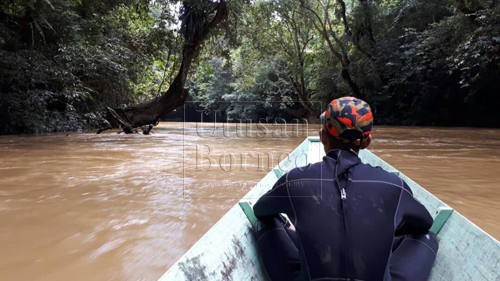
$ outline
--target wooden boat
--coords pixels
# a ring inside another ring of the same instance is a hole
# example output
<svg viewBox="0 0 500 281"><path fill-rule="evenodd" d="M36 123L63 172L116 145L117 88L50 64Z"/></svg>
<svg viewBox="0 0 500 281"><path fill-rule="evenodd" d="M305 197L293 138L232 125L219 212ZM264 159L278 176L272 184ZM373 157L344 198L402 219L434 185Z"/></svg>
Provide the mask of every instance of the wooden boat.
<svg viewBox="0 0 500 281"><path fill-rule="evenodd" d="M323 148L318 138L309 137L291 153L290 157L284 160L262 179L239 203L234 206L183 256L159 279L163 281L196 280L225 280L244 281L269 280L260 260L251 226L256 219L251 208L258 198L270 189L283 173L295 167L320 161L324 155ZM359 155L363 162L375 166L379 166L390 172L394 173L406 181L413 191L416 198L425 205L429 212L434 215L434 224L430 230L438 234L439 250L429 280L434 281L464 280L485 281L500 281L500 243L440 200L403 174L367 150L362 150Z"/></svg>

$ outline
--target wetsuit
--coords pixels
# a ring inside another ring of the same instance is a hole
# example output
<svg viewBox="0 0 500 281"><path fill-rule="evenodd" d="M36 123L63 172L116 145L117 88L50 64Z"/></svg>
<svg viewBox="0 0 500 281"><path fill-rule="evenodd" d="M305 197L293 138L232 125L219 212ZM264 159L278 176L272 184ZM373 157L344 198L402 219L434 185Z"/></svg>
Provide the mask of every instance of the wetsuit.
<svg viewBox="0 0 500 281"><path fill-rule="evenodd" d="M324 157L322 162L294 169L280 178L273 188L255 203L254 210L256 215L265 225L257 234L258 244L265 267L272 280L351 280L356 281L379 280L427 280L438 248L435 235L428 232L433 220L426 208L414 198L411 190L402 179L381 169L362 163L357 155L353 152L341 150L332 150ZM296 228L296 232L289 230L286 221L278 215L285 212Z"/></svg>

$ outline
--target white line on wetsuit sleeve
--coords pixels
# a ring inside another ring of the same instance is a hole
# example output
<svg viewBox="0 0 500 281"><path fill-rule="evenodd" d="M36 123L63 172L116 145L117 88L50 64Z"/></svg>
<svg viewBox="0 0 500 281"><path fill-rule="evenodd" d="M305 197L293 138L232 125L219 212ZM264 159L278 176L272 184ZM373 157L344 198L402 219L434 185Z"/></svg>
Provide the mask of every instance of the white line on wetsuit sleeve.
<svg viewBox="0 0 500 281"><path fill-rule="evenodd" d="M406 240L414 240L424 245L436 255L436 253L430 246L423 242L417 239L415 239L410 237L405 239Z"/></svg>
<svg viewBox="0 0 500 281"><path fill-rule="evenodd" d="M322 278L317 278L310 281L328 280L332 280L347 281L352 281L350 280L359 281L363 281L365 280L358 279L354 279L342 277L320 277Z"/></svg>
<svg viewBox="0 0 500 281"><path fill-rule="evenodd" d="M300 245L300 249L304 258L305 263L309 280L311 280L308 264L306 255L298 232L296 230L298 240ZM294 207L293 202L290 195L289 190L289 186L287 185L286 187L288 196L292 209L294 213L295 221L294 225L296 228L298 230L297 220L297 216L296 211ZM288 174L287 172L286 180L288 183Z"/></svg>
<svg viewBox="0 0 500 281"><path fill-rule="evenodd" d="M389 254L387 260L386 267L384 274L384 278L386 274L389 274L390 276L390 265L392 258L393 253L392 250L392 246L394 245L395 235L395 231L400 228L398 227L397 229L396 225L396 221L399 208L403 193L404 188L401 188L397 206L396 210L394 214L393 223L394 235L391 243L391 247L389 249ZM403 224L400 226L404 225L404 221Z"/></svg>
<svg viewBox="0 0 500 281"><path fill-rule="evenodd" d="M394 229L395 231L400 228L396 226L396 220L400 204L402 197L403 191L404 189L402 188L400 192L400 196L399 197L397 206L396 211L394 215Z"/></svg>
<svg viewBox="0 0 500 281"><path fill-rule="evenodd" d="M257 243L259 243L262 237L263 238L267 234L274 230L281 230L285 231L285 229L283 228L273 228L275 229L271 229L269 230L265 233L259 237Z"/></svg>
<svg viewBox="0 0 500 281"><path fill-rule="evenodd" d="M402 187L396 184L389 182L384 181L370 180L354 180L350 178L347 179L350 181L355 182L359 182L364 183L362 182L369 183L369 182L376 183L382 183L394 186L400 188L400 189L405 191L411 195L413 198L413 196L409 191Z"/></svg>

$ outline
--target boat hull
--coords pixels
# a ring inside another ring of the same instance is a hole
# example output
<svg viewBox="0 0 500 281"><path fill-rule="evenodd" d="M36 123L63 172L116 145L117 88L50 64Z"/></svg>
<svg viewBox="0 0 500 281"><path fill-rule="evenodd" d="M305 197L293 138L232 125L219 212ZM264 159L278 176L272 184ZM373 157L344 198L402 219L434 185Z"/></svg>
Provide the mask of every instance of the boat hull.
<svg viewBox="0 0 500 281"><path fill-rule="evenodd" d="M500 281L500 243L468 220L443 202L406 176L368 150L362 150L359 155L362 161L373 166L378 166L401 177L411 188L415 196L428 210L436 218L432 230L438 232L439 250L429 280L434 281L457 280ZM190 249L159 279L163 281L196 280L232 280L236 281L245 280L268 280L256 247L256 241L252 231L251 214L240 204L236 204ZM292 152L289 157L281 162L241 199L240 203L254 204L259 198L271 188L281 175L293 168L320 161L324 155L323 148L318 138L309 137Z"/></svg>

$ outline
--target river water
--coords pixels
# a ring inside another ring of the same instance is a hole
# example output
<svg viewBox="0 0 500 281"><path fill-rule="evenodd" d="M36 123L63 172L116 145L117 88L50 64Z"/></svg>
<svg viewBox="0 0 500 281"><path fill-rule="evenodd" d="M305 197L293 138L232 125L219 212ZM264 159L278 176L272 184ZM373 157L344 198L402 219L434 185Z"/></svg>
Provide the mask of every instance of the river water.
<svg viewBox="0 0 500 281"><path fill-rule="evenodd" d="M199 129L195 123L163 123L155 129L155 134L147 136L118 134L109 132L98 135L91 133L50 134L27 136L0 136L0 266L0 280L156 280L233 205L277 163L302 142L306 135L317 135L317 126L288 126L286 132L271 126L265 131L232 124L225 128L219 123L213 135L209 124ZM389 127L379 126L374 129L371 150L450 205L493 236L500 239L500 129Z"/></svg>

